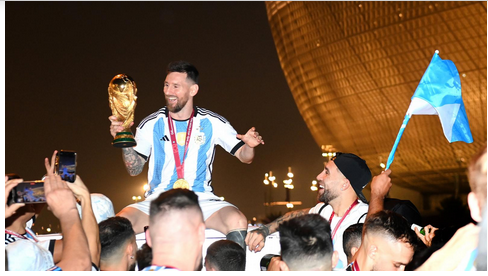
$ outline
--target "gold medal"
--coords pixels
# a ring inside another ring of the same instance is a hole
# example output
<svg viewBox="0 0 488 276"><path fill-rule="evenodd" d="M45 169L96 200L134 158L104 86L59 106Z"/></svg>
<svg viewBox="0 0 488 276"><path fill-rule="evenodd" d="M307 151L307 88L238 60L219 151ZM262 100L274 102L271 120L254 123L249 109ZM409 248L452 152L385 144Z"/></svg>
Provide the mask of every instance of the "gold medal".
<svg viewBox="0 0 488 276"><path fill-rule="evenodd" d="M177 188L186 189L190 189L190 186L188 182L184 179L179 179L173 184L173 188L175 189Z"/></svg>

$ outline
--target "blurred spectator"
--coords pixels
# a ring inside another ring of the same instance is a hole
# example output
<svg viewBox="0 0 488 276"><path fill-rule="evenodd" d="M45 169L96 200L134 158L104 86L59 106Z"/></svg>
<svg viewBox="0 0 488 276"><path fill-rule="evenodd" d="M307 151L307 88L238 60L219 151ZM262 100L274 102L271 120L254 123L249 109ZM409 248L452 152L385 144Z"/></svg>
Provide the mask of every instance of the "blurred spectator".
<svg viewBox="0 0 488 276"><path fill-rule="evenodd" d="M355 254L361 245L362 231L364 223L358 223L350 226L344 231L343 238L343 248L345 253L347 257L347 262L349 265L352 261L352 259Z"/></svg>
<svg viewBox="0 0 488 276"><path fill-rule="evenodd" d="M241 246L234 242L229 240L219 240L211 244L207 249L207 253L205 259L205 267L207 271L245 271L246 261L246 252Z"/></svg>
<svg viewBox="0 0 488 276"><path fill-rule="evenodd" d="M368 216L364 225L362 243L355 256L353 262L346 270L351 271L403 271L406 265L411 261L418 242L414 232L410 228L405 218L398 214L390 211L381 211Z"/></svg>
<svg viewBox="0 0 488 276"><path fill-rule="evenodd" d="M476 270L478 266L475 262L479 250L479 236L480 228L471 223L459 229L449 241L443 247L432 254L417 270L422 271L445 271L458 270L465 271ZM478 223L482 223L482 212L486 209L487 173L487 148L486 146L476 153L472 158L468 168L468 177L471 190L467 197L468 204L472 219ZM486 269L486 260L481 261L482 268L485 261L484 269ZM485 247L485 255L486 253L486 244Z"/></svg>
<svg viewBox="0 0 488 276"><path fill-rule="evenodd" d="M56 264L51 253L46 249L38 244L38 240L34 233L27 232L22 234L6 229L6 248L8 260L8 266L9 270L18 271L65 270L91 270L91 260L90 251L88 247L88 241L84 231L76 209L76 200L66 182L62 181L61 178L53 173L53 168L46 157L45 162L47 176L44 181L44 190L48 206L55 216L59 219L61 226L63 238L63 249L60 260ZM37 204L25 204L26 211L17 210L18 217L14 218L12 224L16 231L26 230L18 227L25 226L27 216L32 216L32 205L39 205ZM54 165L55 151L51 160ZM7 238L8 233L13 241Z"/></svg>
<svg viewBox="0 0 488 276"><path fill-rule="evenodd" d="M173 269L185 271L193 271L201 269L202 261L202 247L205 240L205 225L202 212L198 202L198 196L192 191L185 189L171 189L161 194L151 202L149 220L149 234L147 237L147 243L152 249L152 266L144 268L144 271L151 271L167 269Z"/></svg>
<svg viewBox="0 0 488 276"><path fill-rule="evenodd" d="M482 211L486 205L487 191L487 148L486 146L473 157L468 168L468 173L469 183L471 191L468 195L467 201L471 214L472 219L478 223L481 222L482 216Z"/></svg>
<svg viewBox="0 0 488 276"><path fill-rule="evenodd" d="M281 253L281 257L274 257L271 261L268 270L293 271L331 271L338 261L338 252L333 249L331 234L331 230L329 222L318 214L309 214L285 221L279 225Z"/></svg>
<svg viewBox="0 0 488 276"><path fill-rule="evenodd" d="M411 226L413 224L422 225L422 218L420 213L415 205L409 200L404 200L393 198L384 198L384 210L389 210L399 214L403 216Z"/></svg>
<svg viewBox="0 0 488 276"><path fill-rule="evenodd" d="M482 216L482 221L480 227L481 227L479 235L478 248L478 254L475 261L476 270L479 271L487 271L487 210L486 205L485 205L483 217Z"/></svg>
<svg viewBox="0 0 488 276"><path fill-rule="evenodd" d="M98 193L91 193L90 196L92 204L92 208L97 224L107 219L115 216L113 205L111 200L106 196L102 194ZM77 208L81 218L82 218L82 209L80 204L77 204Z"/></svg>
<svg viewBox="0 0 488 276"><path fill-rule="evenodd" d="M99 228L101 248L100 263L100 270L105 271L134 271L136 262L135 258L137 247L135 233L129 220L122 217L111 217L99 223Z"/></svg>
<svg viewBox="0 0 488 276"><path fill-rule="evenodd" d="M151 266L152 260L152 251L151 247L149 247L147 243L146 243L141 246L141 248L136 252L136 256L137 266L139 271L142 270L147 267Z"/></svg>

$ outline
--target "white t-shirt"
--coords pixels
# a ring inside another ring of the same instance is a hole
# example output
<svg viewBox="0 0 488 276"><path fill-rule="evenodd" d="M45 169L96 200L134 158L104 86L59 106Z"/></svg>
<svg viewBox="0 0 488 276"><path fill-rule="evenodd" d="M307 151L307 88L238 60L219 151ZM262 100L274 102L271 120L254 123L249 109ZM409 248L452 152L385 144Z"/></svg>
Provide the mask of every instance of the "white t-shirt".
<svg viewBox="0 0 488 276"><path fill-rule="evenodd" d="M187 153L184 162L184 179L190 184L190 189L196 192L212 192L211 177L216 146L217 144L232 155L245 143L236 137L237 132L225 118L211 111L198 107L194 107L195 113L193 119L193 125ZM173 185L178 178L170 133L168 127L168 109L164 107L147 117L138 125L135 137L137 144L135 151L149 158L148 175L148 183L150 187L145 197L156 195L173 188ZM173 119L180 160L182 160L185 146L187 128L189 120L179 121Z"/></svg>
<svg viewBox="0 0 488 276"><path fill-rule="evenodd" d="M6 230L5 237L5 247L8 260L8 269L11 271L46 271L55 268L55 266L51 252L48 249L49 241L39 241L32 230L26 227L26 236L18 238L17 235L9 235Z"/></svg>
<svg viewBox="0 0 488 276"><path fill-rule="evenodd" d="M334 270L344 270L347 266L347 258L343 248L343 234L346 229L351 225L358 223L364 223L369 207L369 205L360 201L357 205L352 208L348 215L347 215L339 226L333 239L334 250L339 252L339 260ZM329 221L331 228L331 234L339 222L342 218L335 215L330 222L329 220L332 213L332 206L328 205L321 210L320 214L319 212L324 205L324 203L319 203L308 212L311 214L319 214L323 217Z"/></svg>

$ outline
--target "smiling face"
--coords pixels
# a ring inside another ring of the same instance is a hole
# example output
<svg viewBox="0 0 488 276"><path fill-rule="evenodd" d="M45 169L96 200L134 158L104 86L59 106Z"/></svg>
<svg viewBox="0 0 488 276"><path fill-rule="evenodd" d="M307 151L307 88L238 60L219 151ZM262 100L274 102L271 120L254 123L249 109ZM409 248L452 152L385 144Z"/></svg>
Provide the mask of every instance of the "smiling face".
<svg viewBox="0 0 488 276"><path fill-rule="evenodd" d="M198 85L191 82L191 80L187 79L187 73L171 72L166 77L164 84L164 92L168 110L173 113L177 113L185 109L193 108L193 103L192 98L196 93ZM190 102L190 104L187 103Z"/></svg>
<svg viewBox="0 0 488 276"><path fill-rule="evenodd" d="M345 178L343 174L339 170L333 161L329 161L322 172L317 176L318 186L319 187L318 194L319 194L318 198L320 202L324 202L326 205L339 196L341 186Z"/></svg>

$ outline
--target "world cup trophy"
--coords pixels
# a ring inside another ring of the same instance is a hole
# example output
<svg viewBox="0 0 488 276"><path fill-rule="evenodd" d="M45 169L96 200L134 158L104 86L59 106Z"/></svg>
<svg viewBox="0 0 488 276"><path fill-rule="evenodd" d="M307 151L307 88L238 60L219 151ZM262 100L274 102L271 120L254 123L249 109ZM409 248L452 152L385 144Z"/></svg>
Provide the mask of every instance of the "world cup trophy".
<svg viewBox="0 0 488 276"><path fill-rule="evenodd" d="M134 112L136 105L137 95L137 89L136 84L132 78L125 74L118 74L110 81L108 89L110 107L113 115L117 118L117 121L122 121L123 131L116 133L115 139L113 140L112 145L119 148L133 147L137 145L133 134L130 129L130 125L134 119Z"/></svg>

